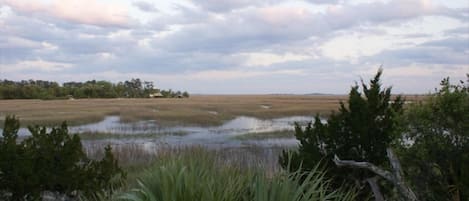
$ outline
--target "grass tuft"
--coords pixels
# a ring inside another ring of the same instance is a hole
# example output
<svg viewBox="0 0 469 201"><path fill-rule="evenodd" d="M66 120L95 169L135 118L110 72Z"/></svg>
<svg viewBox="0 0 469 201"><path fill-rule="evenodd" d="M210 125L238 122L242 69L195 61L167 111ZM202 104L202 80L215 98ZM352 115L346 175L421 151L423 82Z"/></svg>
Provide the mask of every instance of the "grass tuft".
<svg viewBox="0 0 469 201"><path fill-rule="evenodd" d="M128 201L164 201L168 200L175 201L314 201L319 201L334 200L345 201L354 200L356 194L355 191L340 189L330 189L328 180L324 177L324 173L315 169L310 173L303 173L297 172L292 174L281 172L269 176L263 173L261 169L251 168L246 169L217 163L216 157L213 153L200 149L192 149L191 152L184 153L170 157L161 159L139 176L138 181L132 189L125 193L118 196L117 200Z"/></svg>

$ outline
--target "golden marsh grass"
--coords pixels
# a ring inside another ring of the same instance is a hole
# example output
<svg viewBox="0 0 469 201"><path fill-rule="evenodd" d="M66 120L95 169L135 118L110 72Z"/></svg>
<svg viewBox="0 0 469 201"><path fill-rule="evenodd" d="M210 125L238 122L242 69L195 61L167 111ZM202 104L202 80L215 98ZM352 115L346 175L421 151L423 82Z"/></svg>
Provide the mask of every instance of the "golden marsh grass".
<svg viewBox="0 0 469 201"><path fill-rule="evenodd" d="M185 99L88 99L66 100L0 100L0 122L7 115L16 115L24 125L35 123L50 125L66 121L73 125L96 122L108 115L120 115L122 121L130 122L153 119L165 124L206 126L211 125L219 125L238 116L250 116L265 119L297 115L314 115L318 113L326 115L337 108L340 100L344 100L345 96L311 96L289 95L198 95Z"/></svg>
<svg viewBox="0 0 469 201"><path fill-rule="evenodd" d="M122 121L130 122L153 119L164 125L193 125L202 126L219 125L238 116L247 116L265 119L299 115L312 116L318 113L327 116L332 111L337 109L341 100L346 100L347 96L331 95L314 96L302 95L195 95L185 99L87 99L65 100L0 100L0 122L7 115L15 115L20 118L22 125L36 124L53 125L66 121L73 125L83 124L100 121L107 115L119 115ZM420 100L423 96L407 96L406 100Z"/></svg>

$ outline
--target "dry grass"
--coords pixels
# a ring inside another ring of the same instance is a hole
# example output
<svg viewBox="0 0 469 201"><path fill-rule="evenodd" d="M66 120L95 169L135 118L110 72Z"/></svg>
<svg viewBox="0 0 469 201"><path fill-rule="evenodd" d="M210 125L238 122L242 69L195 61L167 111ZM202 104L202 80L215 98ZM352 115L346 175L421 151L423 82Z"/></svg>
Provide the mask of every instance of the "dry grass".
<svg viewBox="0 0 469 201"><path fill-rule="evenodd" d="M0 100L0 120L3 120L6 115L13 114L20 118L21 122L24 124L38 123L43 124L56 124L65 120L69 122L73 125L99 121L107 115L120 115L123 121L130 122L145 119L154 119L162 123L180 125L219 125L226 121L241 115L256 117L264 119L296 115L313 115L317 113L327 114L338 107L338 102L346 97L340 96L285 96L263 95L200 95L185 99L90 99L68 100Z"/></svg>
<svg viewBox="0 0 469 201"><path fill-rule="evenodd" d="M165 158L169 158L184 154L190 154L197 158L197 153L201 150L212 153L216 158L216 162L221 165L227 165L243 169L250 168L260 168L269 173L273 173L279 171L281 168L278 163L278 157L283 149L286 149L283 147L268 147L270 148L256 146L232 148L214 148L210 149L199 146L172 146L161 144L154 146L146 146L142 144L112 144L112 151L121 166L128 170L141 170L158 161ZM86 154L93 159L101 159L104 155L104 147L106 143L91 143L84 146Z"/></svg>
<svg viewBox="0 0 469 201"><path fill-rule="evenodd" d="M122 120L130 122L146 119L153 119L158 121L162 124L179 125L219 125L226 121L242 115L266 119L297 115L306 115L310 116L319 113L327 115L333 110L337 109L340 100L345 100L348 96L316 96L294 95L199 95L184 99L89 99L67 100L0 100L0 122L9 114L13 114L20 118L23 125L35 123L50 125L59 123L65 120L74 125L100 121L107 115L120 115ZM406 99L419 99L419 97L410 96Z"/></svg>
<svg viewBox="0 0 469 201"><path fill-rule="evenodd" d="M278 131L262 132L258 132L248 133L240 135L234 137L234 139L243 140L260 140L267 139L290 138L294 138L295 136L295 131L291 130L280 130Z"/></svg>

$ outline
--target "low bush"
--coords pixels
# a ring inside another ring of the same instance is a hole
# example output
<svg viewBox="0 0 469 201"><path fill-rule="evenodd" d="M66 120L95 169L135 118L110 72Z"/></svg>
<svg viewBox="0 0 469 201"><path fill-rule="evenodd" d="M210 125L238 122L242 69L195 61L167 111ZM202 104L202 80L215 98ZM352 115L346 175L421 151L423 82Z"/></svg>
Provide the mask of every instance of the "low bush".
<svg viewBox="0 0 469 201"><path fill-rule="evenodd" d="M28 127L32 135L19 142L17 134L20 126L19 121L14 117L6 117L3 132L0 138L0 198L3 200L39 200L44 195L49 194L71 197L76 197L80 195L90 196L103 191L110 191L120 185L125 175L112 154L110 145L106 147L104 157L99 161L90 160L84 152L79 136L75 135L69 135L66 123L64 123L59 127L54 127L50 129L38 126Z"/></svg>

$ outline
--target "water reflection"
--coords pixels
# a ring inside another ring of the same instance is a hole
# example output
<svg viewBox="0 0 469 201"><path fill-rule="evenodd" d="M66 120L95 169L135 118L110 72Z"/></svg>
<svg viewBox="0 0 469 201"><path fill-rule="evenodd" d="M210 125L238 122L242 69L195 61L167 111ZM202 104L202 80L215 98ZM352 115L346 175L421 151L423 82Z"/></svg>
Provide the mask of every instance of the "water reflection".
<svg viewBox="0 0 469 201"><path fill-rule="evenodd" d="M196 145L211 147L231 147L260 146L294 146L299 142L295 139L273 139L251 140L237 140L232 138L235 136L250 133L258 133L289 130L294 130L293 122L298 122L301 124L305 124L314 118L307 116L297 116L280 118L265 120L251 117L241 116L229 121L219 126L204 127L186 126L166 127L159 125L157 121L149 120L130 123L121 122L119 116L108 116L102 121L95 123L78 126L69 127L70 133L102 133L125 134L143 134L166 133L185 133L185 135L166 135L156 138L109 139L101 140L93 140L97 143L126 144L128 143L141 144L153 143L156 144L165 144L181 146ZM18 133L23 136L30 134L28 130L23 128Z"/></svg>

